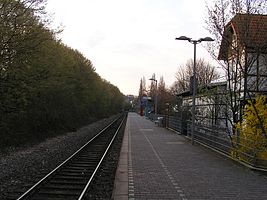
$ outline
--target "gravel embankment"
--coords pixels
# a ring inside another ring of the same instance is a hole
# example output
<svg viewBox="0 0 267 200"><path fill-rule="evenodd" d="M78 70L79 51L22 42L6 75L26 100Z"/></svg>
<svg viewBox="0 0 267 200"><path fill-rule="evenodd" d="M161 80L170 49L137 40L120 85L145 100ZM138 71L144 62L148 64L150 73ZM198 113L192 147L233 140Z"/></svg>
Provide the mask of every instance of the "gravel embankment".
<svg viewBox="0 0 267 200"><path fill-rule="evenodd" d="M53 138L48 139L42 143L27 147L21 148L14 148L4 153L0 151L0 199L15 199L34 183L62 162L78 149L97 133L106 125L112 121L116 117L114 116L107 119L104 119L84 127L75 132L70 132L60 136Z"/></svg>

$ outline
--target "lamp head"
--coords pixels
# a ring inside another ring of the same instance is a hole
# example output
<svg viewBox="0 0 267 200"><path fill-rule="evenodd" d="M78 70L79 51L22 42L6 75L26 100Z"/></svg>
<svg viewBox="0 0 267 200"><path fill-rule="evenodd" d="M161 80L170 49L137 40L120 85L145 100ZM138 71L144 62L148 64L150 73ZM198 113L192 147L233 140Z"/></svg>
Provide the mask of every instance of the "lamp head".
<svg viewBox="0 0 267 200"><path fill-rule="evenodd" d="M174 39L177 40L184 40L191 41L191 38L185 36L181 36L177 38Z"/></svg>
<svg viewBox="0 0 267 200"><path fill-rule="evenodd" d="M206 37L204 38L200 38L199 40L200 42L205 41L213 41L215 40L210 37Z"/></svg>

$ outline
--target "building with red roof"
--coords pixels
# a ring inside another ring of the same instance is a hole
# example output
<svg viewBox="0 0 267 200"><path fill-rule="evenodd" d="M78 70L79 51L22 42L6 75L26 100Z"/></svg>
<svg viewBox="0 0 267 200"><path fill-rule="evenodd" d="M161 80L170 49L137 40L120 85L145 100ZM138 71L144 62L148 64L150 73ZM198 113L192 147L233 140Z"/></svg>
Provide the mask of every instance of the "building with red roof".
<svg viewBox="0 0 267 200"><path fill-rule="evenodd" d="M228 65L228 69L230 69L232 81L231 82L239 90L240 94L240 98L245 99L248 95L253 96L257 93L262 93L267 94L267 15L249 14L237 14L225 27L223 35L219 52L218 59L225 61Z"/></svg>

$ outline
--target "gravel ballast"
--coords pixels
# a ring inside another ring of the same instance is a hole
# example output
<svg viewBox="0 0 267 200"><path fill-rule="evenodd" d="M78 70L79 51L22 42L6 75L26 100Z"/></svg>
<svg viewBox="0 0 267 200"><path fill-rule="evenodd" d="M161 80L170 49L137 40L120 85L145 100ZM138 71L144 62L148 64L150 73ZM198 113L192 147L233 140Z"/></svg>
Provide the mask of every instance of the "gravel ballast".
<svg viewBox="0 0 267 200"><path fill-rule="evenodd" d="M103 199L107 200L112 199L112 193L113 193L115 177L119 159L120 155L120 152L124 135L125 126L126 124L126 120L125 120L112 145L101 165L99 169L96 174L95 179L92 181L91 186L87 192L87 193L83 199L87 200L96 199Z"/></svg>
<svg viewBox="0 0 267 200"><path fill-rule="evenodd" d="M11 149L7 152L0 152L0 199L16 199L32 185L42 177L70 156L91 138L96 134L104 127L116 118L116 116L112 116L112 117L98 121L82 128L75 132L70 132L60 136L48 139L41 143L32 146L16 148Z"/></svg>

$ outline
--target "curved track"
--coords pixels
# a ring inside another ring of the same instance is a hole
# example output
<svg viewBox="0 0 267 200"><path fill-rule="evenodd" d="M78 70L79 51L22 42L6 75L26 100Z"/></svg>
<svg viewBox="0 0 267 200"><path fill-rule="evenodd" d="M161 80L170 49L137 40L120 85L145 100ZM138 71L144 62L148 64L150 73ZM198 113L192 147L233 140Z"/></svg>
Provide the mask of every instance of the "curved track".
<svg viewBox="0 0 267 200"><path fill-rule="evenodd" d="M81 200L84 196L90 185L97 171L109 149L112 144L126 117L125 114L114 121L105 128L82 147L66 160L43 178L33 186L26 192L17 199L19 200L30 199L47 200L54 199L61 200L76 199Z"/></svg>

